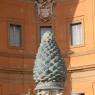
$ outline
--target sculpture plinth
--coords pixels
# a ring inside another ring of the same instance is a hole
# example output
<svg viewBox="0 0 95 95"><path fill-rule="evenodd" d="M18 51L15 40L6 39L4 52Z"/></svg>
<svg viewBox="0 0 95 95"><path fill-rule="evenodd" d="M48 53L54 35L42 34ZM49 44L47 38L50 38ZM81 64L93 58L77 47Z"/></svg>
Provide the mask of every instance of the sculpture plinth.
<svg viewBox="0 0 95 95"><path fill-rule="evenodd" d="M34 74L33 76L36 83L36 87L35 89L37 93L37 95L62 95L64 90L64 83L66 79L67 72L66 72L67 70L62 57L59 49L54 38L53 33L52 33L48 31L48 32L45 33L42 38L41 41L40 47L39 47L35 62L34 67L33 74Z"/></svg>

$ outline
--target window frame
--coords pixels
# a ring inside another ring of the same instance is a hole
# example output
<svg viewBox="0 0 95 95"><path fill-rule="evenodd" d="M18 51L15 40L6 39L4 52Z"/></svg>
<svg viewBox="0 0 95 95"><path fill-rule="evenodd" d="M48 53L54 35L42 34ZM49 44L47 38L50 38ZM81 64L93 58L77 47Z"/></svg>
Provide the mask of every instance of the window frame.
<svg viewBox="0 0 95 95"><path fill-rule="evenodd" d="M18 49L22 49L23 47L23 24L19 22L8 22L8 47L11 48ZM21 26L20 39L20 46L14 46L10 45L10 25L16 25Z"/></svg>
<svg viewBox="0 0 95 95"><path fill-rule="evenodd" d="M84 26L83 28L84 24L83 26L83 21L75 21L69 24L69 33L70 31L69 36L70 40L69 43L70 41L69 45L70 43L70 48L75 48L84 47L85 43L84 30ZM78 25L76 24L81 24L82 32L82 43L81 43L78 45L73 45L72 42L72 31L71 26L74 25Z"/></svg>
<svg viewBox="0 0 95 95"><path fill-rule="evenodd" d="M40 41L41 43L41 28L51 28L51 32L55 33L53 31L53 29L51 25L46 26L48 25L44 26L40 26L39 29L40 27L39 32L40 37L39 35Z"/></svg>

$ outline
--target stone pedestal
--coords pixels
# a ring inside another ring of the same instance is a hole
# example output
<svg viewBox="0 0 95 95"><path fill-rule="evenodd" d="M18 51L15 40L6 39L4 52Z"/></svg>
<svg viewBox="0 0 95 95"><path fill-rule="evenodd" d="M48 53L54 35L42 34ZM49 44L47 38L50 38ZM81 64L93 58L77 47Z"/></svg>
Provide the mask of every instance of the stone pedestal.
<svg viewBox="0 0 95 95"><path fill-rule="evenodd" d="M43 91L39 91L38 90L37 95L63 95L63 91L59 90L41 90Z"/></svg>

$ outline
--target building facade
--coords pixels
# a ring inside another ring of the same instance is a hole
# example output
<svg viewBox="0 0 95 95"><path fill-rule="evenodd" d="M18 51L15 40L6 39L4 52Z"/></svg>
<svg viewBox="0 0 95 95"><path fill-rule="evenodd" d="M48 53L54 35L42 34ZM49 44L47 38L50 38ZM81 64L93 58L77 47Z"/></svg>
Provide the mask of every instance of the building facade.
<svg viewBox="0 0 95 95"><path fill-rule="evenodd" d="M95 4L94 0L57 0L55 1L54 14L52 17L53 18L48 21L41 21L38 17L36 13L36 9L34 1L30 0L0 0L0 95L22 95L27 92L27 91L30 87L31 94L34 95L35 91L34 92L35 85L32 76L33 66L38 47L39 47L40 41L43 34L48 31L54 32L56 40L60 49L68 70L68 75L64 91L65 95L77 94L84 95L95 95Z"/></svg>

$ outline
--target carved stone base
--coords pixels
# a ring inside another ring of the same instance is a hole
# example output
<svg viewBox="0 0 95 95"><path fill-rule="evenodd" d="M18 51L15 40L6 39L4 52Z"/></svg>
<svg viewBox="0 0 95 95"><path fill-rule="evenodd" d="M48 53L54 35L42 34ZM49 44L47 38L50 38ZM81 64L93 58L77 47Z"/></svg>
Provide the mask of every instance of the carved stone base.
<svg viewBox="0 0 95 95"><path fill-rule="evenodd" d="M48 89L53 90L63 90L64 89L63 84L64 83L58 82L47 82L41 83L42 82L38 83L35 89L36 91L40 89L44 90Z"/></svg>
<svg viewBox="0 0 95 95"><path fill-rule="evenodd" d="M37 95L63 95L63 91L61 90L41 90L43 91L39 91L38 90Z"/></svg>

